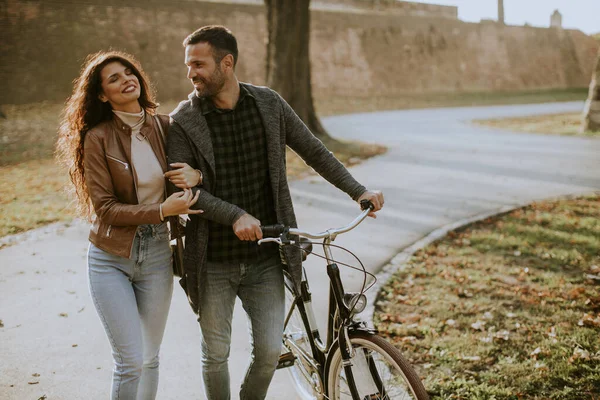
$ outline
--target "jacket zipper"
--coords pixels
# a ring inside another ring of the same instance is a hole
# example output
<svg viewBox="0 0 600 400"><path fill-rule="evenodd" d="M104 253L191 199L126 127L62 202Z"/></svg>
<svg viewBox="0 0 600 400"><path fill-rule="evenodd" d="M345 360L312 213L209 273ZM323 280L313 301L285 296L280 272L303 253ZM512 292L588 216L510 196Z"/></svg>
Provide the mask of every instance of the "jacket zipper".
<svg viewBox="0 0 600 400"><path fill-rule="evenodd" d="M124 165L125 169L127 169L129 168L129 164L118 159L114 157L107 155L106 156L106 157L111 159Z"/></svg>
<svg viewBox="0 0 600 400"><path fill-rule="evenodd" d="M106 234L106 237L110 237L110 235L112 227L113 226L109 225L108 226Z"/></svg>

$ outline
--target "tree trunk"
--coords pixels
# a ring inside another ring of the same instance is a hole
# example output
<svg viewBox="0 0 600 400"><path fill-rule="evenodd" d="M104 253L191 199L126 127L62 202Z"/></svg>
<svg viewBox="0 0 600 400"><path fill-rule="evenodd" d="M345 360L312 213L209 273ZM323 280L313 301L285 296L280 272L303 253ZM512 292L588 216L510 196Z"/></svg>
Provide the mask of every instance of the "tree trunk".
<svg viewBox="0 0 600 400"><path fill-rule="evenodd" d="M267 55L267 85L279 93L290 105L313 133L323 141L329 142L333 140L327 133L321 124L315 112L311 87L311 72L309 56L310 16L309 10L310 0L265 0L267 11L268 34Z"/></svg>
<svg viewBox="0 0 600 400"><path fill-rule="evenodd" d="M498 22L503 25L505 24L504 7L504 1L502 0L498 0Z"/></svg>
<svg viewBox="0 0 600 400"><path fill-rule="evenodd" d="M585 105L583 116L583 131L600 131L600 49L599 47L595 67L592 75L592 79L590 85L588 98Z"/></svg>

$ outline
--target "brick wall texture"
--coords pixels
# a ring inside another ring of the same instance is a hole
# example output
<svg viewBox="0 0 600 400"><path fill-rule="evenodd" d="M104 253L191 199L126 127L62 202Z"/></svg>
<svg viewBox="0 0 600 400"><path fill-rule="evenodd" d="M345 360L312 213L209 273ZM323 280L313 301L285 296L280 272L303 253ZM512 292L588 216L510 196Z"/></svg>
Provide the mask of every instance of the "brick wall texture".
<svg viewBox="0 0 600 400"><path fill-rule="evenodd" d="M313 88L316 96L392 96L396 94L584 87L589 84L598 46L595 40L579 31L550 28L503 26L492 23L467 23L450 18L424 17L313 10L311 20L311 53ZM188 33L206 24L224 24L233 30L239 40L240 56L237 71L239 79L257 84L265 84L266 27L265 8L260 5L177 0L32 0L28 1L0 0L0 105L65 100L87 54L109 48L128 51L136 55L158 89L158 100L183 99L192 89L185 76L182 41Z"/></svg>

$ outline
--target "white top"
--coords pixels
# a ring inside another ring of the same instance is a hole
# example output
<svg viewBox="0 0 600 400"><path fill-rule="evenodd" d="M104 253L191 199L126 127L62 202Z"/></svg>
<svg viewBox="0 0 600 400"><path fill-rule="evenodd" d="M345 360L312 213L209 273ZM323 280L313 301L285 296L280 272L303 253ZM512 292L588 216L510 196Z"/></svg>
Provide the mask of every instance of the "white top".
<svg viewBox="0 0 600 400"><path fill-rule="evenodd" d="M132 130L131 137L131 160L134 172L137 177L137 195L139 204L153 204L162 202L164 199L164 188L165 183L162 168L147 138L139 132L145 121L146 115L144 109L139 113L130 113L113 110L114 113L125 123L130 126Z"/></svg>

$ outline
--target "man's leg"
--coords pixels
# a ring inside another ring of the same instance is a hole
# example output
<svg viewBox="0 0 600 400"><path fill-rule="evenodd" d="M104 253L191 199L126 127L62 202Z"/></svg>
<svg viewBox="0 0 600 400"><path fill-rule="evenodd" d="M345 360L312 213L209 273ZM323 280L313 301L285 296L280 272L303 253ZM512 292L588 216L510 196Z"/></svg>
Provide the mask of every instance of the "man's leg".
<svg viewBox="0 0 600 400"><path fill-rule="evenodd" d="M208 262L206 280L202 282L202 291L199 304L200 312L199 320L202 336L202 351L203 377L206 395L209 400L230 400L230 383L228 365L228 358L230 353L231 331L232 319L240 273L239 264L219 263Z"/></svg>
<svg viewBox="0 0 600 400"><path fill-rule="evenodd" d="M240 393L240 400L264 399L276 368L281 351L284 319L284 309L285 305L283 275L282 266L279 258L274 258L259 263L247 265L243 274L238 294L249 319L252 348L251 360Z"/></svg>

